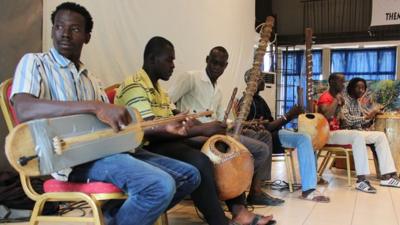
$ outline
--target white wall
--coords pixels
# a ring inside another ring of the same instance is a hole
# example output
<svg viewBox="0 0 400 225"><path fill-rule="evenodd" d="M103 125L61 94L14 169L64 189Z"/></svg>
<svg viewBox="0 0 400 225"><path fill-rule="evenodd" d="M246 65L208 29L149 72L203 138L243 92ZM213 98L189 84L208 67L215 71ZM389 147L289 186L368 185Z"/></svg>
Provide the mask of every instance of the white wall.
<svg viewBox="0 0 400 225"><path fill-rule="evenodd" d="M224 46L230 54L228 67L220 80L226 104L229 99L234 86L239 86L239 94L244 87L243 74L251 66L253 54L253 46L257 40L254 30L255 0L170 0L166 1L146 0L120 0L116 1L100 0L77 0L76 2L86 7L93 17L94 21L94 28L91 41L83 50L82 60L95 75L101 78L107 86L121 81L141 67L144 46L151 37L157 35L165 37L175 45L176 58L174 75L187 70L201 70L205 68L205 58L211 48L218 45ZM43 51L47 50L52 46L50 13L64 0L44 0ZM168 83L162 85L168 86Z"/></svg>

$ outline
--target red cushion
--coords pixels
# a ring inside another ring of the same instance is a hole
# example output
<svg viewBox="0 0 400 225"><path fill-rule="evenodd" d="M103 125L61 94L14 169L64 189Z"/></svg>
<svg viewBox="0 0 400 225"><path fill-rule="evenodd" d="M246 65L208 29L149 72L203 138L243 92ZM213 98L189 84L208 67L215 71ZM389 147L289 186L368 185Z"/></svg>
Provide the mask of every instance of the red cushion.
<svg viewBox="0 0 400 225"><path fill-rule="evenodd" d="M47 192L82 192L87 194L110 193L118 193L122 192L119 188L110 183L100 182L79 183L67 182L59 181L54 179L50 179L44 182L44 191Z"/></svg>
<svg viewBox="0 0 400 225"><path fill-rule="evenodd" d="M346 145L334 144L327 144L323 147L341 147L347 149L352 149L352 145L350 144Z"/></svg>
<svg viewBox="0 0 400 225"><path fill-rule="evenodd" d="M107 89L106 93L110 103L113 104L114 104L114 99L116 92L116 88L113 88L108 90Z"/></svg>
<svg viewBox="0 0 400 225"><path fill-rule="evenodd" d="M20 123L17 118L16 114L13 107L12 106L12 105L9 101L9 105L13 120L14 120L15 124L16 125ZM10 98L12 87L12 85L10 85L7 87L6 94L8 101Z"/></svg>

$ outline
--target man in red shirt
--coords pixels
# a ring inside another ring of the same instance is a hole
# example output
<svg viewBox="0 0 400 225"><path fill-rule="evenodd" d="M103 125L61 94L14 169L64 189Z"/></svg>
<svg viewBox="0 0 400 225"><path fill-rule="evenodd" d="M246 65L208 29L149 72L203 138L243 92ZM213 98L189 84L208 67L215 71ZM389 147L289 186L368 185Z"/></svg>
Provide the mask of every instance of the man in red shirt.
<svg viewBox="0 0 400 225"><path fill-rule="evenodd" d="M341 107L346 103L342 94L344 88L345 78L343 74L337 73L332 73L329 78L329 90L325 91L320 97L318 101L318 111L324 115L328 119L330 126L330 137L327 144L352 145L352 149L353 153L357 178L356 189L368 193L376 193L376 190L365 177L370 174L368 159L367 144L374 144L375 146L380 164L382 174L381 186L400 187L400 181L396 175L396 170L390 150L389 145L385 142L374 132L355 130L350 130L340 129L339 118L341 115Z"/></svg>

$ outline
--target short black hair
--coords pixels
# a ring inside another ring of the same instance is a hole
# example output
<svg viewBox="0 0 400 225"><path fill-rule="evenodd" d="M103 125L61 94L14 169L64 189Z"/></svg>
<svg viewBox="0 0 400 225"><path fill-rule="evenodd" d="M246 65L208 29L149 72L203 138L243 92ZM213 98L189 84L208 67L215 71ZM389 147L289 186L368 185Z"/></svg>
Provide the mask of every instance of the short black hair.
<svg viewBox="0 0 400 225"><path fill-rule="evenodd" d="M366 88L367 88L367 84L365 79L358 77L354 77L356 78L352 78L349 82L347 88L347 93L351 96L353 96L355 89L357 83L361 81L362 82L364 83L365 87Z"/></svg>
<svg viewBox="0 0 400 225"><path fill-rule="evenodd" d="M169 47L174 48L173 44L168 40L164 38L159 36L155 36L150 39L146 45L144 51L144 60L145 60L151 55L157 56L163 53L164 49L167 47Z"/></svg>
<svg viewBox="0 0 400 225"><path fill-rule="evenodd" d="M82 6L78 4L71 2L64 2L56 7L56 9L52 12L51 17L52 24L54 25L55 17L58 12L62 10L67 10L75 12L81 15L85 18L85 32L87 33L91 33L93 28L93 21L92 17L85 7Z"/></svg>
<svg viewBox="0 0 400 225"><path fill-rule="evenodd" d="M221 52L226 55L227 58L229 58L229 55L227 51L224 47L220 46L215 46L217 47L214 47L210 50L209 55L211 55L213 51L217 51Z"/></svg>
<svg viewBox="0 0 400 225"><path fill-rule="evenodd" d="M333 80L336 80L341 74L343 76L345 74L341 73L333 73L329 76L328 81L329 85Z"/></svg>

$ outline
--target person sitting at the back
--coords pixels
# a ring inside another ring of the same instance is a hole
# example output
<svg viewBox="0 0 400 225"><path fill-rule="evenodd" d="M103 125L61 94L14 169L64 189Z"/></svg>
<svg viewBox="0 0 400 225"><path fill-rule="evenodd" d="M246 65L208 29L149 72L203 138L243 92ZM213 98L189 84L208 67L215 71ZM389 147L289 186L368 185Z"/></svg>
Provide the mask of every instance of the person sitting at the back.
<svg viewBox="0 0 400 225"><path fill-rule="evenodd" d="M260 78L257 88L257 91L253 97L253 101L251 105L247 121L251 122L255 121L260 123L255 126L249 126L248 130L252 130L257 129L257 135L267 130L277 137L274 141L274 148L295 148L297 152L302 185L301 184L302 193L300 196L301 199L314 201L317 202L329 202L330 198L317 191L317 180L316 161L311 138L308 134L290 131L286 129L282 129L282 127L294 119L295 119L304 111L302 107L296 105L293 107L285 114L281 117L275 120L272 116L271 111L267 103L259 94L265 87L264 79ZM244 74L246 84L249 80L251 69ZM243 97L239 100L239 105L243 101Z"/></svg>
<svg viewBox="0 0 400 225"><path fill-rule="evenodd" d="M362 91L360 90L355 93L353 89L354 88L353 81L350 87L351 90L349 94L353 99L348 98L346 103L343 92L345 80L344 74L338 73L334 73L329 76L329 89L322 94L318 101L318 111L324 115L328 119L330 126L330 136L327 144L351 145L354 158L356 172L357 176L356 189L368 193L376 193L377 189L373 187L367 179L366 176L370 174L367 148L366 144L374 144L378 158L381 173L383 174L381 178L380 185L394 187L400 187L400 181L396 174L396 170L387 139L385 137L384 133L380 132L366 131L347 129L340 129L340 116L348 118L344 120L350 121L351 113L357 113L358 109L354 112L348 112L354 108L358 108L358 103L354 103ZM359 118L362 125L365 120L364 115ZM359 89L365 88L361 81Z"/></svg>

